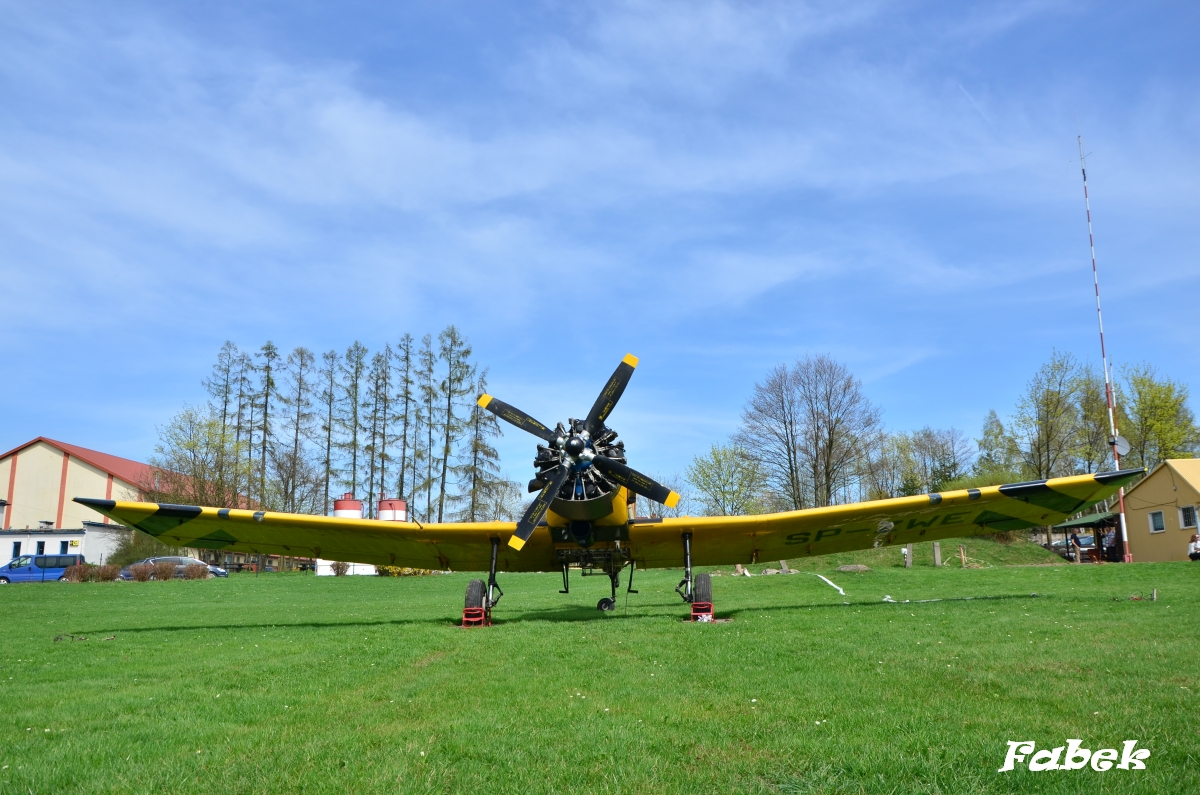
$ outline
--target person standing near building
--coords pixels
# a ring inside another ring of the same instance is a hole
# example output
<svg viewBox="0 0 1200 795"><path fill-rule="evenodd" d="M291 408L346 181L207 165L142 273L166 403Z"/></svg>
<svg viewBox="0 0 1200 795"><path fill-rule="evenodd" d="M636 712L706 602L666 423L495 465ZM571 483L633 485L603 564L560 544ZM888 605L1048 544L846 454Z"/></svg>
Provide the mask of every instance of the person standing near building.
<svg viewBox="0 0 1200 795"><path fill-rule="evenodd" d="M1188 556L1191 561L1200 561L1200 534L1195 534L1191 537L1188 549Z"/></svg>

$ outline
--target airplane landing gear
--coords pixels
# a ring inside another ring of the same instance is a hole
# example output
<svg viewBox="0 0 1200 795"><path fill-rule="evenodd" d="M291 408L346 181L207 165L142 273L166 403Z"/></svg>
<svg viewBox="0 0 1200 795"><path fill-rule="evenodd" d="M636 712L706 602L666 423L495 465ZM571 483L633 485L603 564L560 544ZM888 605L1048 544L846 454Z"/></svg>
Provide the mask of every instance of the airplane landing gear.
<svg viewBox="0 0 1200 795"><path fill-rule="evenodd" d="M597 605L597 609L603 612L611 611L615 609L615 597L619 581L620 569L614 569L608 572L609 573L612 596L608 598L602 598Z"/></svg>
<svg viewBox="0 0 1200 795"><path fill-rule="evenodd" d="M598 610L606 612L611 611L615 609L615 599L606 597L598 601L597 608Z"/></svg>
<svg viewBox="0 0 1200 795"><path fill-rule="evenodd" d="M499 538L491 538L491 557L487 584L481 579L471 580L466 588L462 627L491 626L490 612L503 594L496 581L496 571L499 543Z"/></svg>

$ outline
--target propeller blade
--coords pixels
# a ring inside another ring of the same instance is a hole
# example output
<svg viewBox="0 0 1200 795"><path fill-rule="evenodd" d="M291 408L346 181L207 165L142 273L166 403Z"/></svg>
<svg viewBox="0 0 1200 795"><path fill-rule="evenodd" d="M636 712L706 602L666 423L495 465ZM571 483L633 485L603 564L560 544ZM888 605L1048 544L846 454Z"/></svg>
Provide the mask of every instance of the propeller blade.
<svg viewBox="0 0 1200 795"><path fill-rule="evenodd" d="M570 467L563 465L558 468L553 480L545 485L527 509L517 525L515 533L509 540L509 545L517 551L521 550L549 508L556 495L571 473Z"/></svg>
<svg viewBox="0 0 1200 795"><path fill-rule="evenodd" d="M623 393L639 361L637 357L632 354L627 354L617 368L596 400L587 417L585 427L590 436L595 437L604 428L604 423Z"/></svg>
<svg viewBox="0 0 1200 795"><path fill-rule="evenodd" d="M681 497L678 493L625 465L601 455L598 455L591 459L592 465L601 470L609 479L646 498L663 504L671 508L675 507Z"/></svg>
<svg viewBox="0 0 1200 795"><path fill-rule="evenodd" d="M519 428L539 437L553 445L558 438L555 432L522 411L485 393L477 401L479 406L490 411L500 418Z"/></svg>

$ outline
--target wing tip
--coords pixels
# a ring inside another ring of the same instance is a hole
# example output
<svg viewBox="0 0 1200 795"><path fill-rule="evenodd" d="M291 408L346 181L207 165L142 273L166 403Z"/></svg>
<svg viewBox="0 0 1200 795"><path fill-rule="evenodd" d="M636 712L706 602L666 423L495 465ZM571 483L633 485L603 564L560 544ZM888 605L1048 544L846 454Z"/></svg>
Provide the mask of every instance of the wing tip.
<svg viewBox="0 0 1200 795"><path fill-rule="evenodd" d="M478 397L477 403L480 407L486 409L489 404L493 398L489 394L485 394Z"/></svg>
<svg viewBox="0 0 1200 795"><path fill-rule="evenodd" d="M639 358L631 353L627 353L622 360L623 363L628 365L631 367L636 368L639 362Z"/></svg>
<svg viewBox="0 0 1200 795"><path fill-rule="evenodd" d="M515 534L509 538L508 545L518 552L522 549L526 542Z"/></svg>
<svg viewBox="0 0 1200 795"><path fill-rule="evenodd" d="M662 504L669 508L675 508L680 499L680 495L672 490Z"/></svg>
<svg viewBox="0 0 1200 795"><path fill-rule="evenodd" d="M96 510L114 510L116 502L114 500L82 497L73 497L72 501Z"/></svg>

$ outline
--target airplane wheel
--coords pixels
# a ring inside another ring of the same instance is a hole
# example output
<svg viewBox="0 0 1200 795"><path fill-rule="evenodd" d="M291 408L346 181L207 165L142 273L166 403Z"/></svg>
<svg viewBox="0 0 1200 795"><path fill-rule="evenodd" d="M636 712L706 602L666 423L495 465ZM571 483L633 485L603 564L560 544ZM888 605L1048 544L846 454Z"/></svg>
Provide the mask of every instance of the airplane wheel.
<svg viewBox="0 0 1200 795"><path fill-rule="evenodd" d="M701 602L712 603L712 590L711 575L707 573L700 573L695 576L693 584L693 602Z"/></svg>
<svg viewBox="0 0 1200 795"><path fill-rule="evenodd" d="M484 580L476 579L469 582L466 589L465 604L465 608L483 608L486 592Z"/></svg>
<svg viewBox="0 0 1200 795"><path fill-rule="evenodd" d="M601 611L611 611L615 609L615 601L611 598L605 598L600 599L597 605L597 609Z"/></svg>

